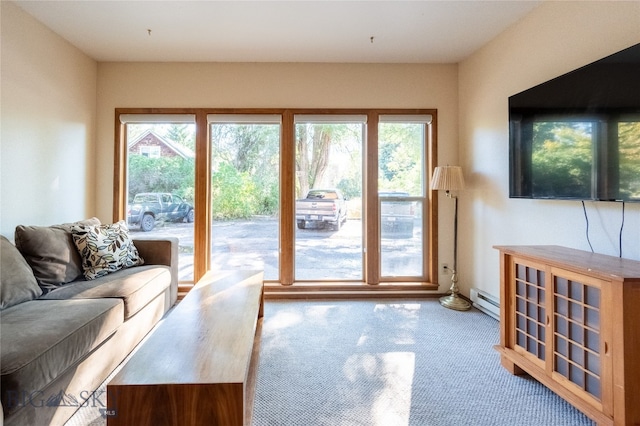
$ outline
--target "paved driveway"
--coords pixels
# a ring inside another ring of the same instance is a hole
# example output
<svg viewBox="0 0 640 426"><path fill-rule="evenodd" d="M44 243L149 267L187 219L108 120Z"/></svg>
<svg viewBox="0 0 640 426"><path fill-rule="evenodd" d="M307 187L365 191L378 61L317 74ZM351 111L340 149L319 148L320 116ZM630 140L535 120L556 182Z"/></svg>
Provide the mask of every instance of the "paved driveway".
<svg viewBox="0 0 640 426"><path fill-rule="evenodd" d="M325 229L296 229L295 275L297 280L361 280L363 275L362 248L362 224L360 220L349 219L339 231ZM277 219L268 217L256 217L249 220L215 221L212 227L212 269L265 269L265 279L274 280L278 278L279 241ZM414 238L383 239L383 274L388 275L398 275L419 274L421 266L420 232L414 232ZM131 230L132 235L174 236L179 239L180 264L180 280L193 280L193 223L168 223L157 225L152 231L145 233L133 226Z"/></svg>

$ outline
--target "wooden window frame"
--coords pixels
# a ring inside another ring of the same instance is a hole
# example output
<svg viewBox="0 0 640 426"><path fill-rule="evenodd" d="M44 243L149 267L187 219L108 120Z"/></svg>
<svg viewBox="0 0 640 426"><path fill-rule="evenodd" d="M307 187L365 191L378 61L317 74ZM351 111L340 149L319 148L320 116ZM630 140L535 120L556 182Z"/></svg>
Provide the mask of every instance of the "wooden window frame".
<svg viewBox="0 0 640 426"><path fill-rule="evenodd" d="M425 158L424 183L427 206L422 225L428 237L423 241L424 269L425 276L421 280L404 283L414 287L417 283L430 290L438 289L438 202L437 192L430 189L430 180L437 163L437 109L310 109L266 108L262 109L242 108L115 108L115 136L113 194L113 221L126 219L126 174L127 156L126 123L121 123L121 116L127 114L194 114L196 122L195 199L194 268L194 282L198 281L209 269L211 244L211 228L207 225L210 217L210 204L207 199L210 192L210 149L208 141L208 130L207 114L276 114L281 115L280 172L281 191L280 196L280 211L289 213L280 215L280 285L287 286L294 284L295 214L294 174L295 170L295 134L294 115L303 114L367 115L365 142L363 148L364 169L363 198L365 205L365 230L363 243L366 248L363 283L368 288L381 284L380 267L380 226L366 226L366 224L379 224L378 193L378 154L377 145L379 117L383 115L432 115L431 123L426 125L424 154ZM187 290L194 283L181 283L181 290ZM389 282L400 288L403 283Z"/></svg>

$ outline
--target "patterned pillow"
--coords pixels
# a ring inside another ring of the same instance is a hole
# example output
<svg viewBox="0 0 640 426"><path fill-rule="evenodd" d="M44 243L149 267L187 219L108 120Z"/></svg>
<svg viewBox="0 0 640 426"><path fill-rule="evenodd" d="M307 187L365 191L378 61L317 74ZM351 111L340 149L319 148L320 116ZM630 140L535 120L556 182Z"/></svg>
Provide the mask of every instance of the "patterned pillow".
<svg viewBox="0 0 640 426"><path fill-rule="evenodd" d="M88 281L122 269L143 264L144 260L140 256L129 235L129 230L124 220L110 225L91 225L79 224L72 226L71 230L73 241L79 252L82 259L83 275Z"/></svg>

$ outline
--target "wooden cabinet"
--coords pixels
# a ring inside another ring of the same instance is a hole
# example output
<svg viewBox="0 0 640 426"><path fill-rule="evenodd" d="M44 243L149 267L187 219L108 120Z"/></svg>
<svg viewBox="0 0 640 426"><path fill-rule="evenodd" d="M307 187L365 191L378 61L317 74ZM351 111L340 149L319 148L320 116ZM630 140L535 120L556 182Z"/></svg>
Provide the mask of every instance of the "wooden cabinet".
<svg viewBox="0 0 640 426"><path fill-rule="evenodd" d="M513 374L529 374L561 396L600 425L640 425L640 262L555 246L496 246L500 253L501 282L500 345L496 347L500 353L502 365Z"/></svg>

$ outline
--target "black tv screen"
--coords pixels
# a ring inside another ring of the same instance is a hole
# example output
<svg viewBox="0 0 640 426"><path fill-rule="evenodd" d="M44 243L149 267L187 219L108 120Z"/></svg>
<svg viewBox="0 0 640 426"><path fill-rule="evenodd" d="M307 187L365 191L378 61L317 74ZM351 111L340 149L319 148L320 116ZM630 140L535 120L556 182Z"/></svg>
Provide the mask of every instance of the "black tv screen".
<svg viewBox="0 0 640 426"><path fill-rule="evenodd" d="M510 198L566 199L614 201L640 201L640 43L629 48L515 95L509 97Z"/></svg>

